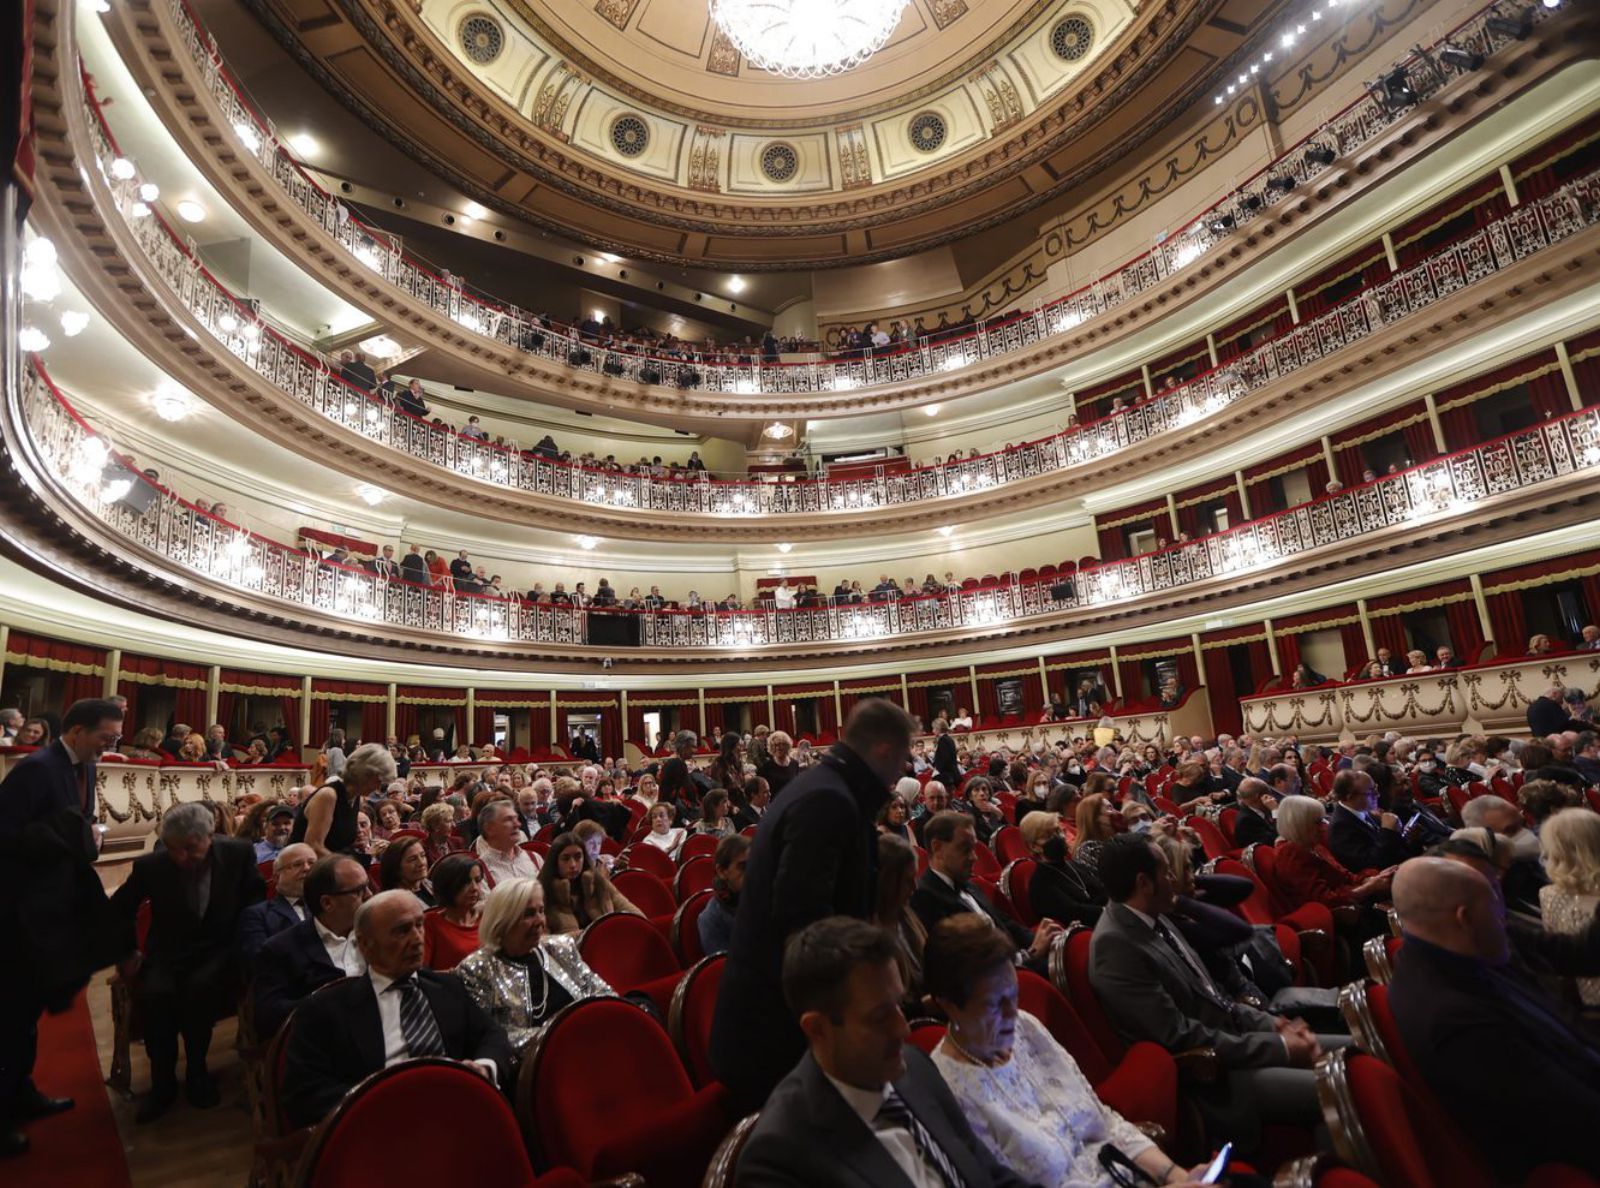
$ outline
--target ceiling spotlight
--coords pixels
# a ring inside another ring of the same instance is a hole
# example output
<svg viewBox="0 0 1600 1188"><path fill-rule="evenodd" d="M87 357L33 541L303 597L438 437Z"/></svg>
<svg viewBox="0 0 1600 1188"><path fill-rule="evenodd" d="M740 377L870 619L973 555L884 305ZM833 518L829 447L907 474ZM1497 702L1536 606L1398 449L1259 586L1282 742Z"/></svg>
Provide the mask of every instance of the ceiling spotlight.
<svg viewBox="0 0 1600 1188"><path fill-rule="evenodd" d="M86 329L90 321L90 316L88 312L77 310L63 310L60 315L60 323L63 333L69 338L77 336Z"/></svg>
<svg viewBox="0 0 1600 1188"><path fill-rule="evenodd" d="M21 350L28 353L34 353L43 351L49 348L51 341L43 331L33 326L24 326L18 332L18 345Z"/></svg>
<svg viewBox="0 0 1600 1188"><path fill-rule="evenodd" d="M1397 66L1383 76L1369 88L1383 105L1391 111L1397 111L1417 103L1420 99L1412 86L1403 66Z"/></svg>
<svg viewBox="0 0 1600 1188"><path fill-rule="evenodd" d="M159 197L160 192L158 186L150 182L146 182L140 185L138 192L141 199L147 203L156 201Z"/></svg>
<svg viewBox="0 0 1600 1188"><path fill-rule="evenodd" d="M942 537L947 539L954 533L954 527L950 525L940 525L935 531Z"/></svg>
<svg viewBox="0 0 1600 1188"><path fill-rule="evenodd" d="M774 422L764 428L762 435L776 440L783 440L793 436L793 430L791 426L780 422Z"/></svg>
<svg viewBox="0 0 1600 1188"><path fill-rule="evenodd" d="M171 382L165 382L151 398L152 406L158 417L167 422L177 422L186 418L193 410L193 405L187 393Z"/></svg>
<svg viewBox="0 0 1600 1188"><path fill-rule="evenodd" d="M791 552L793 547L792 543L786 542L780 542L775 546L780 553L787 554Z"/></svg>
<svg viewBox="0 0 1600 1188"><path fill-rule="evenodd" d="M573 537L574 542L582 549L587 551L592 550L598 545L599 539L593 536L580 534Z"/></svg>
<svg viewBox="0 0 1600 1188"><path fill-rule="evenodd" d="M1255 194L1247 193L1240 196L1239 201L1239 207L1246 212L1253 212L1259 209L1262 204L1261 198Z"/></svg>
<svg viewBox="0 0 1600 1188"><path fill-rule="evenodd" d="M1330 146L1318 143L1312 143L1305 152L1305 159L1308 164L1325 167L1331 165L1337 156Z"/></svg>
<svg viewBox="0 0 1600 1188"><path fill-rule="evenodd" d="M1485 26L1491 33L1521 41L1531 35L1534 17L1532 8L1523 8L1510 17L1498 14L1492 15L1485 21Z"/></svg>
<svg viewBox="0 0 1600 1188"><path fill-rule="evenodd" d="M1207 229L1214 235L1221 236L1232 230L1235 225L1235 218L1232 214L1222 213L1210 219L1206 224Z"/></svg>
<svg viewBox="0 0 1600 1188"><path fill-rule="evenodd" d="M234 124L234 130L241 142L252 152L258 152L261 146L261 138L255 128L245 121L241 121Z"/></svg>
<svg viewBox="0 0 1600 1188"><path fill-rule="evenodd" d="M486 218L488 213L487 209L476 202L469 201L464 208L463 217L468 220L480 220Z"/></svg>
<svg viewBox="0 0 1600 1188"><path fill-rule="evenodd" d="M118 157L111 162L110 169L112 176L118 180L131 180L135 175L136 171L132 162L126 158Z"/></svg>
<svg viewBox="0 0 1600 1188"><path fill-rule="evenodd" d="M362 340L357 344L364 353L383 359L390 359L398 357L401 351L399 344L391 337L384 334L379 334Z"/></svg>
<svg viewBox="0 0 1600 1188"><path fill-rule="evenodd" d="M746 287L746 281L741 277L736 275L729 278L727 287L730 292L734 294L742 293Z"/></svg>
<svg viewBox="0 0 1600 1188"><path fill-rule="evenodd" d="M925 406L923 409L924 414L930 418L937 416L940 411L942 406L936 402Z"/></svg>
<svg viewBox="0 0 1600 1188"><path fill-rule="evenodd" d="M357 485L355 490L358 497L369 506L375 507L382 503L389 493L380 488L368 483L362 483Z"/></svg>
<svg viewBox="0 0 1600 1188"><path fill-rule="evenodd" d="M1439 58L1446 64L1463 73L1473 72L1481 68L1485 60L1482 54L1447 43L1439 52Z"/></svg>
<svg viewBox="0 0 1600 1188"><path fill-rule="evenodd" d="M179 202L176 207L176 212L181 219L190 223L198 223L204 220L206 216L206 212L203 206L195 201L186 199Z"/></svg>
<svg viewBox="0 0 1600 1188"><path fill-rule="evenodd" d="M319 142L309 133L302 132L291 135L288 139L288 145L301 158L314 156L319 152L320 148Z"/></svg>

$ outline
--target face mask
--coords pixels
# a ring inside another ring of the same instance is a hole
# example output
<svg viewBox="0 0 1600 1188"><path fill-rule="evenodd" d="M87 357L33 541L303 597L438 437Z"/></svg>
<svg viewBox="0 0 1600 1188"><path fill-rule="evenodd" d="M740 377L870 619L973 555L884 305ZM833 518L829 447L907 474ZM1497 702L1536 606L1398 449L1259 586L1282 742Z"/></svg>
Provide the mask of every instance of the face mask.
<svg viewBox="0 0 1600 1188"><path fill-rule="evenodd" d="M1436 768L1436 763L1432 760L1423 760L1418 765L1420 770L1424 772L1433 772Z"/></svg>
<svg viewBox="0 0 1600 1188"><path fill-rule="evenodd" d="M1149 819L1142 818L1132 824L1130 831L1136 833L1148 833L1151 827L1152 823Z"/></svg>

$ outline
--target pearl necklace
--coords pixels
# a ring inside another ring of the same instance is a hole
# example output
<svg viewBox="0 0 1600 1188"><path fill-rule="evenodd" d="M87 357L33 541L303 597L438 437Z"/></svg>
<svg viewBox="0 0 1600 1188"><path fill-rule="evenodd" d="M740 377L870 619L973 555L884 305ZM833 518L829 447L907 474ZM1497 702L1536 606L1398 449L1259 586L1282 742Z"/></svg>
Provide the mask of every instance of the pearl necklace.
<svg viewBox="0 0 1600 1188"><path fill-rule="evenodd" d="M1002 1067L1010 1061L1011 1053L1007 1052L1003 1057L997 1057L985 1060L974 1056L956 1037L954 1026L947 1029L945 1038L953 1047L958 1054L971 1064L988 1068L995 1068Z"/></svg>
<svg viewBox="0 0 1600 1188"><path fill-rule="evenodd" d="M542 1019L549 1000L550 979L542 950L537 944L532 951L535 962L524 962L531 979L532 973L532 965L536 963L539 969L542 992L539 1003L530 1005L530 1018L536 1020Z"/></svg>

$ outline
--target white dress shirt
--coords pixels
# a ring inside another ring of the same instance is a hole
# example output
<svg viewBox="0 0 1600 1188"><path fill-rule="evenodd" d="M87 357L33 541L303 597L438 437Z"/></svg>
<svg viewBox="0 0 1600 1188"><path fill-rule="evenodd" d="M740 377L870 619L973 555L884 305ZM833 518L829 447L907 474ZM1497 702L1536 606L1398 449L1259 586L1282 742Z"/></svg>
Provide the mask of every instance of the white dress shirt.
<svg viewBox="0 0 1600 1188"><path fill-rule="evenodd" d="M929 867L930 871L952 889L956 891L959 898L969 911L989 919L989 915L982 906L966 889L956 889L953 879L935 868Z"/></svg>
<svg viewBox="0 0 1600 1188"><path fill-rule="evenodd" d="M343 972L345 976L359 976L367 972L366 962L355 942L353 932L350 936L341 937L327 929L320 921L315 921L314 926L332 964Z"/></svg>
<svg viewBox="0 0 1600 1188"><path fill-rule="evenodd" d="M375 994L384 1046L384 1062L386 1067L409 1057L409 1051L401 1025L401 1008L402 996L400 992L388 993L389 989L397 979L369 970L368 975ZM476 1058L469 1061L487 1069L490 1082L498 1087L498 1069L493 1060L485 1058Z"/></svg>
<svg viewBox="0 0 1600 1188"><path fill-rule="evenodd" d="M935 1167L918 1152L914 1137L908 1129L898 1126L881 1126L875 1121L890 1088L886 1085L878 1091L858 1089L824 1073L831 1085L873 1133L915 1188L946 1188L944 1181Z"/></svg>
<svg viewBox="0 0 1600 1188"><path fill-rule="evenodd" d="M543 860L518 846L513 846L509 855L491 847L480 836L474 844L475 853L482 861L490 877L490 885L496 885L507 880L517 878L537 878Z"/></svg>

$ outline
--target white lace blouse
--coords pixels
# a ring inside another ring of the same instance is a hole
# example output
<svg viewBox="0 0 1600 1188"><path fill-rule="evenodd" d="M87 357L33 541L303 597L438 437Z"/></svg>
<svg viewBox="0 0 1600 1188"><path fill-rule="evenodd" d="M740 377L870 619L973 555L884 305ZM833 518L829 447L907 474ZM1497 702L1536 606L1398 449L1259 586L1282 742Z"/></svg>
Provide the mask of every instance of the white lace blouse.
<svg viewBox="0 0 1600 1188"><path fill-rule="evenodd" d="M1005 1065L994 1068L972 1064L947 1052L947 1043L941 1043L932 1057L975 1132L998 1159L1025 1180L1052 1188L1116 1188L1097 1160L1100 1146L1109 1141L1133 1159L1154 1144L1140 1131L1100 1101L1076 1063L1033 1016L1022 1012L1018 1015L1013 1055Z"/></svg>

